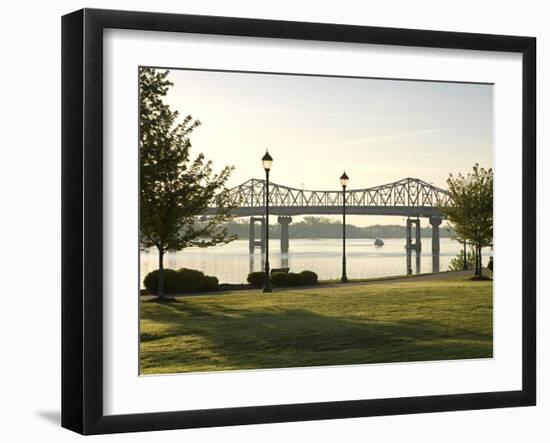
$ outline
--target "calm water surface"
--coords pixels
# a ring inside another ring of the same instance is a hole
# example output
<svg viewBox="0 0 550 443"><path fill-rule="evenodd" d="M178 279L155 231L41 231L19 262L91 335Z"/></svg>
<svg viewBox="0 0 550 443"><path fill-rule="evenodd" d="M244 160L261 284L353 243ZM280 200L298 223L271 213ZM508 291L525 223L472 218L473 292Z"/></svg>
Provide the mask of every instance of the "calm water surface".
<svg viewBox="0 0 550 443"><path fill-rule="evenodd" d="M249 272L262 270L264 265L263 257L258 248L252 256L248 250L248 240L237 240L229 244L202 249L191 248L175 253L168 253L165 257L164 267L176 269L183 267L198 269L209 275L218 276L220 283L244 283ZM341 265L342 243L341 239L290 239L290 253L281 255L279 240L275 239L270 242L270 268L289 267L292 272L299 272L306 269L315 271L321 280L339 278L341 274ZM366 278L399 275L406 275L406 257L404 247L405 239L384 239L385 245L381 247L374 246L373 239L348 239L346 244L347 250L347 273L349 278ZM440 271L446 271L450 260L458 254L462 247L459 243L444 237L440 242ZM431 238L423 238L419 269L413 252L412 259L412 272L432 272ZM149 272L158 268L158 256L155 249L140 254L140 270L141 280ZM488 263L489 253L484 252L484 264Z"/></svg>

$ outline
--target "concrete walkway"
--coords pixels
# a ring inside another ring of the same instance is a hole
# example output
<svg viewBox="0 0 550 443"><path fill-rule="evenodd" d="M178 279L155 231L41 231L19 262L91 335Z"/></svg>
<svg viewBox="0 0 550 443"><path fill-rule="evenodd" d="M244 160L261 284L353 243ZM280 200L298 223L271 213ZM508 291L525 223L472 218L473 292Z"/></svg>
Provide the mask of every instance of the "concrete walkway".
<svg viewBox="0 0 550 443"><path fill-rule="evenodd" d="M407 283L411 282L434 281L465 277L473 275L473 270L469 270L465 271L451 271L429 274L413 276L401 276L393 278L384 278L361 281L351 281L347 283L321 284L323 285L290 288L283 288L277 289L289 289L322 288L349 286L356 286L388 284Z"/></svg>

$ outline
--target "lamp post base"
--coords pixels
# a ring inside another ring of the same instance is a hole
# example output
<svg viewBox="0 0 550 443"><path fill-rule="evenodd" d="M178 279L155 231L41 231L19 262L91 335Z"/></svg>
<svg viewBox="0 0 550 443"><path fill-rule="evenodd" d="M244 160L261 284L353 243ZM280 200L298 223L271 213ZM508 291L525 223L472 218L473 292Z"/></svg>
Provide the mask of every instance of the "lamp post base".
<svg viewBox="0 0 550 443"><path fill-rule="evenodd" d="M262 292L265 293L269 293L273 292L272 287L272 283L270 277L269 263L266 263L265 271L265 281L264 286Z"/></svg>
<svg viewBox="0 0 550 443"><path fill-rule="evenodd" d="M345 255L344 257L342 260L342 270L341 283L346 283L348 282L347 271L347 266ZM343 253L345 254L345 252Z"/></svg>
<svg viewBox="0 0 550 443"><path fill-rule="evenodd" d="M343 271L341 278L341 283L347 283L348 281L348 279L346 271L344 269L344 273Z"/></svg>

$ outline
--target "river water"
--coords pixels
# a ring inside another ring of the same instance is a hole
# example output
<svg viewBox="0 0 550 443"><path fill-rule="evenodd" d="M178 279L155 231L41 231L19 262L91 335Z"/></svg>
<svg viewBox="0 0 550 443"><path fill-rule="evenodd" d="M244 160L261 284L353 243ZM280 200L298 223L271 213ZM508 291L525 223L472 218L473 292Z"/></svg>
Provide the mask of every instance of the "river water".
<svg viewBox="0 0 550 443"><path fill-rule="evenodd" d="M248 254L248 240L237 240L225 245L206 248L191 248L175 253L169 253L165 256L164 267L175 269L183 267L201 270L206 274L218 277L220 283L245 283L249 272L262 270L264 265L263 257L257 248L255 254ZM299 272L306 269L316 272L320 279L335 279L341 277L342 239L291 239L289 254L281 254L279 240L275 239L270 242L270 268L289 267L292 272ZM405 239L384 239L384 246L378 247L374 246L373 239L348 239L346 243L347 253L347 278L366 278L402 275L406 274L406 256L404 247ZM448 238L441 238L440 243L440 271L447 271L450 260L458 254L462 247L459 243ZM431 238L423 238L419 268L414 253L412 255L412 272L432 272ZM149 272L158 268L158 256L155 249L140 253L140 272L141 280ZM487 264L490 252L484 250L483 264Z"/></svg>

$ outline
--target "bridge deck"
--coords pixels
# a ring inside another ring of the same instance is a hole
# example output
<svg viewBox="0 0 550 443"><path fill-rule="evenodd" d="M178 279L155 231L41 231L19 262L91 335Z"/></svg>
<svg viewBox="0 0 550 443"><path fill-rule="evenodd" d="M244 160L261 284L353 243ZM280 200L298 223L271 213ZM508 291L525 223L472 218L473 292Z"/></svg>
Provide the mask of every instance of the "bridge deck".
<svg viewBox="0 0 550 443"><path fill-rule="evenodd" d="M436 207L418 206L346 206L346 214L351 215L367 215L390 216L417 217L441 217L441 213ZM275 216L280 215L341 215L343 210L342 206L270 206L270 214ZM253 207L238 207L231 212L237 217L260 216L265 214L265 206L255 206ZM216 214L216 208L211 208L204 213L205 216Z"/></svg>

